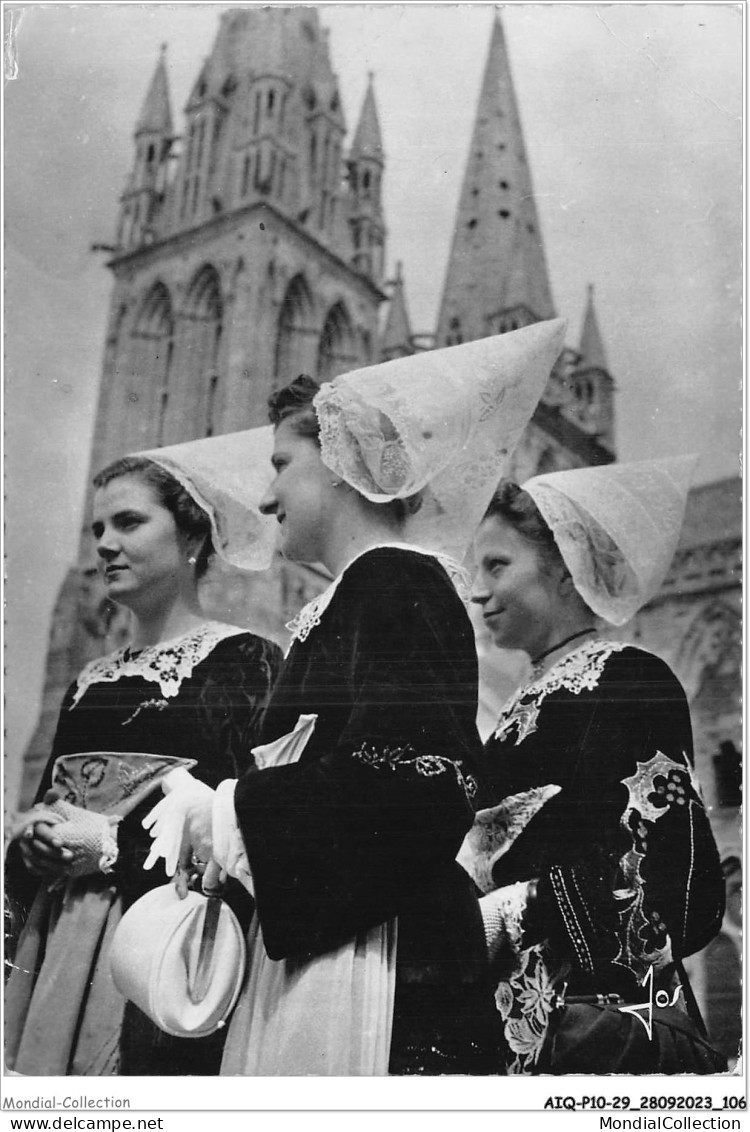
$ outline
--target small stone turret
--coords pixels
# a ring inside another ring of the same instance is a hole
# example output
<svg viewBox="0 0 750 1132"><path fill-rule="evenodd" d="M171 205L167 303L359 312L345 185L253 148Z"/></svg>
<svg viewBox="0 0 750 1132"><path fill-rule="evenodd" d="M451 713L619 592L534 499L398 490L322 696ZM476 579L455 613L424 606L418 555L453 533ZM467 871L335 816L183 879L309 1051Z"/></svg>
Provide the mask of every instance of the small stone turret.
<svg viewBox="0 0 750 1132"><path fill-rule="evenodd" d="M385 229L382 204L382 182L385 160L373 85L373 75L370 71L368 84L358 124L347 162L350 202L349 220L353 246L352 262L357 269L377 283L382 279L385 247Z"/></svg>
<svg viewBox="0 0 750 1132"><path fill-rule="evenodd" d="M134 132L135 150L134 164L125 191L122 196L117 238L118 250L127 251L151 242L154 237L154 225L163 203L167 185L173 136L173 128L166 65L166 45L162 45L161 52Z"/></svg>

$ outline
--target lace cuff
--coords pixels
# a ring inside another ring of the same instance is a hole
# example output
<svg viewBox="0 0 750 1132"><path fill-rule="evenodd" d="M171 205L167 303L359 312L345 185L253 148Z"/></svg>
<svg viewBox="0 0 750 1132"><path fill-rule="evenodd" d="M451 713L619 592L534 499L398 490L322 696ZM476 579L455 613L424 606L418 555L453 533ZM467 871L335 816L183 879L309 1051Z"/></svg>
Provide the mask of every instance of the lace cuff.
<svg viewBox="0 0 750 1132"><path fill-rule="evenodd" d="M234 794L237 780L229 779L220 783L216 789L213 803L212 822L213 857L217 864L231 876L239 880L250 893L254 896L254 884L242 836L238 826L234 804Z"/></svg>
<svg viewBox="0 0 750 1132"><path fill-rule="evenodd" d="M529 901L535 895L536 881L519 882L496 890L481 898L479 903L484 925L486 943L490 960L495 960L504 951L510 950L516 954L521 950L523 930L522 923Z"/></svg>

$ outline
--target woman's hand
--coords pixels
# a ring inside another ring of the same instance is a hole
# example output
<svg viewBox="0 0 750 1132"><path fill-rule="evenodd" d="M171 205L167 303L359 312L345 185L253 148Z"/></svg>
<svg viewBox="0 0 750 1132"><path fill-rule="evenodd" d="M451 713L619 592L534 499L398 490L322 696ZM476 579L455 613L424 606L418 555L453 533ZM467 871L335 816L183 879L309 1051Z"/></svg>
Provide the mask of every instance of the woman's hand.
<svg viewBox="0 0 750 1132"><path fill-rule="evenodd" d="M32 813L25 815L24 822L16 836L23 862L28 871L37 876L59 878L67 876L74 857L73 853L67 848L56 830L60 820L57 815L42 811L38 814Z"/></svg>
<svg viewBox="0 0 750 1132"><path fill-rule="evenodd" d="M214 791L181 768L167 776L163 783L165 796L143 820L143 826L148 829L153 840L151 850L144 864L144 869L150 869L160 857L164 859L167 876L177 876L177 889L180 896L186 895L187 887L185 878L200 863L206 863L212 858L212 818Z"/></svg>
<svg viewBox="0 0 750 1132"><path fill-rule="evenodd" d="M89 876L100 872L110 873L118 857L117 836L118 818L106 816L65 801L53 789L46 793L43 801L17 821L13 835L18 841L22 858L27 869L36 875L51 876L56 878Z"/></svg>

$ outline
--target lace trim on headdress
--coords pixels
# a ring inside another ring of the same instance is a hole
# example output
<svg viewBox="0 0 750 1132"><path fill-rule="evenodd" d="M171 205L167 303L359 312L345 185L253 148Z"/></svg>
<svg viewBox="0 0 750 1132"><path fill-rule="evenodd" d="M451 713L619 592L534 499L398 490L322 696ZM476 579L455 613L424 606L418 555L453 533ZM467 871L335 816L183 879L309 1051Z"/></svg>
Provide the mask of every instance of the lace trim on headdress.
<svg viewBox="0 0 750 1132"><path fill-rule="evenodd" d="M539 678L523 686L502 709L493 738L502 740L507 738L514 727L517 733L516 746L537 729L537 720L542 702L550 694L564 688L576 694L596 688L609 658L614 652L630 647L627 642L609 641L595 639L585 643L569 653Z"/></svg>
<svg viewBox="0 0 750 1132"><path fill-rule="evenodd" d="M592 611L614 625L623 625L658 590L673 558L683 520L689 482L695 461L694 457L677 457L567 470L533 477L522 486L532 497L550 529L579 594Z"/></svg>
<svg viewBox="0 0 750 1132"><path fill-rule="evenodd" d="M212 621L204 624L175 639L147 647L134 654L126 647L104 657L95 659L83 668L77 679L77 688L70 707L74 707L92 684L114 682L124 677L137 676L159 685L162 694L166 699L177 695L183 680L190 676L195 666L206 658L221 640L247 631L239 627Z"/></svg>
<svg viewBox="0 0 750 1132"><path fill-rule="evenodd" d="M393 383L383 380L380 395L386 397L388 414L356 397L352 390L331 384L323 389L316 399L316 409L320 426L320 444L324 463L360 490L379 495L396 495L403 492L414 479L414 464L424 450L424 444L414 443L414 428L410 426L410 416L402 402L402 395ZM410 438L411 444L407 446L406 437Z"/></svg>
<svg viewBox="0 0 750 1132"><path fill-rule="evenodd" d="M292 636L292 641L305 641L314 628L318 626L347 570L361 557L372 550L389 547L412 551L435 559L442 565L462 600L468 601L470 590L470 579L468 573L451 558L429 550L403 543L384 543L375 547L371 547L357 555L329 585L324 591L306 604L292 620L285 624Z"/></svg>

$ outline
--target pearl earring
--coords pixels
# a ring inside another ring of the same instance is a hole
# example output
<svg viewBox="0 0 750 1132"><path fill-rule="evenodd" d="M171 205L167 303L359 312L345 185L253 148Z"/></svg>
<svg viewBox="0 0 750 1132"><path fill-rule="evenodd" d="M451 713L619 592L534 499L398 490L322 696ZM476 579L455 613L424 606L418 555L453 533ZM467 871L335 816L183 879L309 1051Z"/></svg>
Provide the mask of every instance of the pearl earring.
<svg viewBox="0 0 750 1132"><path fill-rule="evenodd" d="M342 482L341 480L330 480L330 485L335 488L341 486Z"/></svg>
<svg viewBox="0 0 750 1132"><path fill-rule="evenodd" d="M193 554L188 557L187 561L189 565L193 566L197 563L197 559L196 555Z"/></svg>

